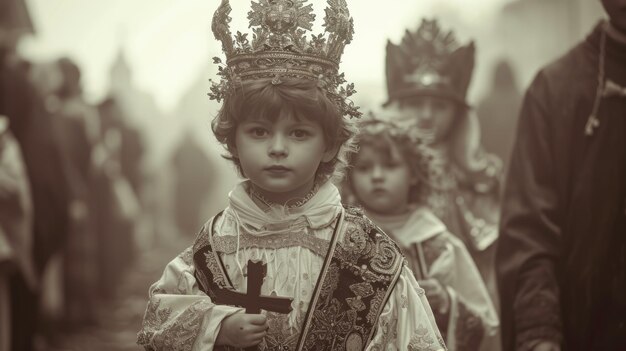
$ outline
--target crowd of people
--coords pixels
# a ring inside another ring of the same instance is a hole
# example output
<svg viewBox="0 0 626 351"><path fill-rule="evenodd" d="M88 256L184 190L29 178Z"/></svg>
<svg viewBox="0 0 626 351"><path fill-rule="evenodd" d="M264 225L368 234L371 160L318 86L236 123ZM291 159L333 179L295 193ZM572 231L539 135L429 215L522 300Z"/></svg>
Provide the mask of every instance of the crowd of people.
<svg viewBox="0 0 626 351"><path fill-rule="evenodd" d="M144 177L142 169L142 142L137 132L126 123L124 113L114 98L108 98L96 105L87 104L81 89L81 71L71 59L63 58L49 62L28 62L16 52L21 37L34 31L24 1L2 1L0 9L0 265L0 350L27 350L42 349L59 334L94 323L101 302L111 298L127 266L134 257L134 233L141 203L141 190Z"/></svg>

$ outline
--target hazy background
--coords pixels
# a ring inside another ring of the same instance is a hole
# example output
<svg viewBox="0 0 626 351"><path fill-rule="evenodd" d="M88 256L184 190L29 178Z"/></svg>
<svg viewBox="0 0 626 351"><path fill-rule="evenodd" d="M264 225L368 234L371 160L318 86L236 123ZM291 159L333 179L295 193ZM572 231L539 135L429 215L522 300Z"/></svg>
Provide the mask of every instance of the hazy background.
<svg viewBox="0 0 626 351"><path fill-rule="evenodd" d="M132 117L148 138L150 145L149 163L155 168L164 159L183 129L190 126L218 163L220 149L213 143L208 125L218 107L206 97L208 79L213 77L217 69L210 64L211 57L221 55L220 47L210 31L210 20L219 0L27 0L37 33L22 44L21 51L34 61L43 61L63 55L74 59L82 69L84 87L88 101L97 102L107 94L112 83L112 66L117 65L117 80L127 92L127 98L137 111ZM488 92L493 64L502 57L511 61L521 87L525 87L539 67L556 57L585 35L603 14L598 0L400 0L372 1L348 1L355 23L355 40L346 49L341 66L349 80L355 82L358 92L356 101L366 108L376 108L385 98L384 73L384 50L387 39L398 42L406 28L416 29L423 17L438 17L445 29L453 29L462 44L473 38L477 46L477 64L469 96L471 101L476 101ZM233 0L233 30L247 31L244 15L249 9L249 1ZM319 19L324 6L315 6ZM221 175L228 175L231 170L227 165ZM121 78L123 74L130 76L127 81Z"/></svg>

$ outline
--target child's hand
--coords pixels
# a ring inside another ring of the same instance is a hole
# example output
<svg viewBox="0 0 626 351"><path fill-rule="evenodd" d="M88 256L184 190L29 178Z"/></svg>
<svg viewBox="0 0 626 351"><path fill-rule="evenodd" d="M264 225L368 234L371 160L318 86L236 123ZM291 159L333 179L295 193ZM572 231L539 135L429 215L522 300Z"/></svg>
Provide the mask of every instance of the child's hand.
<svg viewBox="0 0 626 351"><path fill-rule="evenodd" d="M428 301L432 308L440 313L445 314L448 312L450 305L450 298L447 291L443 285L436 279L428 279L424 280L420 280L418 283L425 291Z"/></svg>
<svg viewBox="0 0 626 351"><path fill-rule="evenodd" d="M226 318L222 321L221 328L216 340L216 346L223 345L232 346L238 348L245 348L259 344L266 335L268 327L266 315L260 314L255 314L237 313Z"/></svg>

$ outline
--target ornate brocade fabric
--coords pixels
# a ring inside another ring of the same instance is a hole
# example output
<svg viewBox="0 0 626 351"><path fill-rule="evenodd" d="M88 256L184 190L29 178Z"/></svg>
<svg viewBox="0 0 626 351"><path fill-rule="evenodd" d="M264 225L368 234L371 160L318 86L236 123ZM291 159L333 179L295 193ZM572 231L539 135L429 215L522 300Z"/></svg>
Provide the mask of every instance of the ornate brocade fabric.
<svg viewBox="0 0 626 351"><path fill-rule="evenodd" d="M290 330L286 315L268 313L268 322L274 333L269 334L259 348L266 350L363 350L373 336L381 313L391 293L404 265L404 260L395 244L358 210L348 209L345 215L345 225L337 231L326 245L324 254L326 258L305 317L298 329L294 331ZM214 247L220 247L226 250L233 244L224 245L224 240L213 240L211 236L211 228L205 228L199 236L194 247L194 262L196 269L196 277L203 291L209 296L214 296L217 289L228 288L232 286L223 263ZM443 343L440 338L433 338L429 329L425 328L420 340L420 329L416 330L412 342L416 350L440 350ZM270 248L276 248L276 242L263 239ZM310 240L304 239L299 244L310 246ZM296 245L293 241L285 240L283 245ZM240 246L248 239L241 239ZM297 236L290 240L299 240Z"/></svg>

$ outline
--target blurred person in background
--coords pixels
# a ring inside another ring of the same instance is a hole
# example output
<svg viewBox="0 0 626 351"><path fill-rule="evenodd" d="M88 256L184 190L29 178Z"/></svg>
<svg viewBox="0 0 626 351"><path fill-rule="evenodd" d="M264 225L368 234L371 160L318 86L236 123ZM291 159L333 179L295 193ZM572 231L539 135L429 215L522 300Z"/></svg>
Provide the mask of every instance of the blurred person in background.
<svg viewBox="0 0 626 351"><path fill-rule="evenodd" d="M407 31L400 44L388 43L386 61L388 100L385 105L389 111L394 111L394 121L403 126L414 129L427 146L424 151L429 164L428 173L423 176L425 206L444 222L449 231L461 239L470 252L486 284L494 304L498 307L494 265L494 244L498 236L497 227L501 170L501 162L496 156L486 153L481 146L478 121L465 97L471 80L474 65L475 51L473 42L461 47L457 42L452 32L442 30L436 20L424 20L416 31ZM498 346L497 335L483 344L490 349Z"/></svg>
<svg viewBox="0 0 626 351"><path fill-rule="evenodd" d="M480 121L482 143L485 148L485 150L498 156L503 162L503 169L508 166L516 128L518 115L522 97L515 78L514 71L511 65L508 61L502 60L496 64L493 79L491 90L487 95L480 103L477 108L477 115Z"/></svg>
<svg viewBox="0 0 626 351"><path fill-rule="evenodd" d="M29 187L19 146L9 130L9 121L7 117L0 115L0 351L11 351L11 332L14 327L11 322L12 314L17 312L11 306L10 283L12 276L19 275L29 289L34 291L38 285L32 254L32 207Z"/></svg>
<svg viewBox="0 0 626 351"><path fill-rule="evenodd" d="M212 165L205 152L193 136L192 130L188 129L183 135L172 156L171 163L174 173L174 185L175 193L174 197L175 215L175 219L180 233L187 235L191 233L196 233L201 226L204 219L203 214L205 201L206 201L213 183L212 179L213 169Z"/></svg>
<svg viewBox="0 0 626 351"><path fill-rule="evenodd" d="M95 262L96 239L92 209L94 199L92 195L93 178L92 155L98 132L98 120L97 111L85 102L80 84L81 74L78 66L68 58L62 58L53 63L61 78L61 82L51 98L57 106L56 117L56 126L61 139L62 154L66 161L71 193L70 212L70 230L64 253L63 265L64 293L64 320L70 328L87 324L94 321L94 299L96 295L96 273Z"/></svg>
<svg viewBox="0 0 626 351"><path fill-rule="evenodd" d="M140 179L136 172L132 173L124 168L124 155L127 151L127 141L125 132L124 115L118 104L114 99L108 98L98 106L101 127L93 157L94 166L97 170L95 177L95 208L98 249L97 255L98 277L98 288L103 298L112 298L115 291L115 287L124 275L125 269L131 262L134 255L135 246L134 237L135 224L140 212L140 202L129 178L136 177L136 186L140 186ZM138 165L129 165L131 170L135 170ZM136 164L140 163L141 159L134 159ZM130 152L136 151L133 146Z"/></svg>
<svg viewBox="0 0 626 351"><path fill-rule="evenodd" d="M506 350L558 351L587 350L626 350L626 217L626 0L601 0L610 20L598 24L587 38L559 59L540 70L526 93L519 119L519 125L504 197L501 224L501 236L497 253L500 295L502 300L503 344Z"/></svg>
<svg viewBox="0 0 626 351"><path fill-rule="evenodd" d="M42 277L51 259L63 247L67 231L69 202L67 178L58 140L50 113L46 109L42 99L38 94L29 77L30 64L21 59L16 51L16 46L23 35L34 31L25 2L21 0L5 0L0 3L0 114L6 115L10 122L9 127L21 148L32 196L34 220L33 227L33 254L35 269L38 278ZM12 350L33 351L35 337L38 325L40 292L32 289L22 275L16 275L11 278L12 334Z"/></svg>

